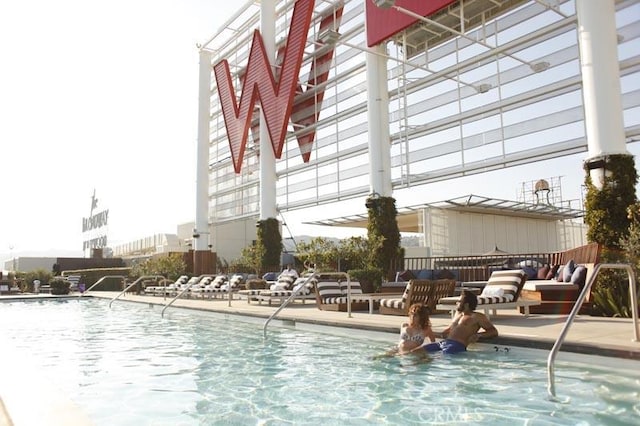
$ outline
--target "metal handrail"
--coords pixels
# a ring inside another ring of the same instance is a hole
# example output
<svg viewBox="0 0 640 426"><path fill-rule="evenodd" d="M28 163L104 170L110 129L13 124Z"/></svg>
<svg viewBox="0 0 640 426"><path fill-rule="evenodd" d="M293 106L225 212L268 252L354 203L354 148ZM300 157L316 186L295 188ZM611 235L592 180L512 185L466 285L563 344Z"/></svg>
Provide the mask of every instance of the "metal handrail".
<svg viewBox="0 0 640 426"><path fill-rule="evenodd" d="M102 277L91 286L83 292L78 295L79 298L83 296L89 292L92 289L101 283L106 279L111 278L119 278L123 280L124 282L126 279L126 277L121 275L108 275Z"/></svg>
<svg viewBox="0 0 640 426"><path fill-rule="evenodd" d="M300 292L310 280L317 276L317 273L314 272L306 278L303 284L299 286L297 290L294 290L290 296L273 312L265 322L263 329L263 333L265 339L266 337L266 330L269 323L272 319L290 303L290 301L294 299Z"/></svg>
<svg viewBox="0 0 640 426"><path fill-rule="evenodd" d="M111 300L109 304L109 308L111 308L113 302L135 285L144 280L149 280L151 279L155 280L160 279L164 279L165 277L161 275L151 275L147 276L143 276L134 281L133 283L128 286L112 299Z"/></svg>
<svg viewBox="0 0 640 426"><path fill-rule="evenodd" d="M347 278L347 305L348 317L351 318L351 283L349 274L342 272L318 273L313 273L309 276L299 288L290 295L266 321L263 327L263 334L265 339L267 327L270 321L291 302L311 279L319 275L324 275L343 276Z"/></svg>
<svg viewBox="0 0 640 426"><path fill-rule="evenodd" d="M612 269L623 269L627 271L629 279L629 289L631 301L631 306L634 329L634 337L633 341L637 342L640 341L640 331L638 323L638 314L637 297L635 273L629 264L597 264L594 269L593 273L583 288L572 310L569 315L565 324L548 357L547 363L548 381L547 391L549 395L552 399L556 397L555 387L554 364L556 356L564 340L575 317L579 311L601 268Z"/></svg>
<svg viewBox="0 0 640 426"><path fill-rule="evenodd" d="M164 313L167 308L171 305L173 304L173 302L179 298L194 285L200 283L201 279L207 276L214 276L210 274L204 274L199 276L198 275L198 280L187 284L183 289L174 296L172 300L167 303L163 308L161 312L161 317L164 317Z"/></svg>

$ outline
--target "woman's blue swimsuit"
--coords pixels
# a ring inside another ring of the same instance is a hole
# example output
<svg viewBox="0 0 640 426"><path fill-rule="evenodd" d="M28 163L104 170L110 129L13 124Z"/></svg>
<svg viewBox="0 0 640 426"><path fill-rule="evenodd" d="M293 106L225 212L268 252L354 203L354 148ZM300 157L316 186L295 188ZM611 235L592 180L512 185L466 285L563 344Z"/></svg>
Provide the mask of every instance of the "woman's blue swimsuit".
<svg viewBox="0 0 640 426"><path fill-rule="evenodd" d="M444 340L437 342L430 343L423 346L424 350L428 352L436 352L441 351L445 354L453 354L466 351L466 347L461 343L457 341L448 339L444 339Z"/></svg>

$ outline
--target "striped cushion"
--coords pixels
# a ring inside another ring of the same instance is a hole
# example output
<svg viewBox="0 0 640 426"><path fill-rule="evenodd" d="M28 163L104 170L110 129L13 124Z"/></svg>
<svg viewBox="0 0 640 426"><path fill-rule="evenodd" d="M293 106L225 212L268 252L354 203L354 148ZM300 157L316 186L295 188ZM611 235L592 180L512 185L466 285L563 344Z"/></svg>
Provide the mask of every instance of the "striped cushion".
<svg viewBox="0 0 640 426"><path fill-rule="evenodd" d="M258 294L262 296L279 297L288 297L292 295L293 291L291 290L273 290L275 291L267 290L263 290Z"/></svg>
<svg viewBox="0 0 640 426"><path fill-rule="evenodd" d="M350 284L350 288L351 294L363 294L362 289L360 283L356 281L351 281ZM347 281L344 281L340 283L340 288L342 295L347 295L348 285Z"/></svg>
<svg viewBox="0 0 640 426"><path fill-rule="evenodd" d="M283 274L278 277L277 284L281 285L285 288L290 289L295 281L296 281L296 277L289 275Z"/></svg>
<svg viewBox="0 0 640 426"><path fill-rule="evenodd" d="M240 284L244 283L244 278L243 276L239 274L234 274L229 281L231 284L231 288L241 287L240 286Z"/></svg>
<svg viewBox="0 0 640 426"><path fill-rule="evenodd" d="M195 276L191 278L184 284L184 286L192 285L190 286L192 286L196 284L199 280L199 277ZM183 285L181 285L178 287L182 288L183 286Z"/></svg>
<svg viewBox="0 0 640 426"><path fill-rule="evenodd" d="M402 301L405 299L399 299L395 298L397 299L381 299L380 302L380 306L397 309L404 309L406 302Z"/></svg>
<svg viewBox="0 0 640 426"><path fill-rule="evenodd" d="M341 292L339 283L335 281L319 281L316 285L317 291L319 296L324 300L328 298L338 298L343 296Z"/></svg>
<svg viewBox="0 0 640 426"><path fill-rule="evenodd" d="M248 290L242 290L238 292L239 294L247 296L256 296L260 294L260 292L265 291L264 289L252 289Z"/></svg>
<svg viewBox="0 0 640 426"><path fill-rule="evenodd" d="M296 294L303 295L308 295L312 294L315 287L317 281L316 279L312 279L306 282L307 278L298 278L294 284L293 289L294 292L298 290L302 285L304 287Z"/></svg>
<svg viewBox="0 0 640 426"><path fill-rule="evenodd" d="M523 270L502 270L500 271L494 271L490 277L485 288L500 287L503 291L503 296L488 296L482 295L478 297L478 304L498 303L511 302L515 300L523 284L525 273Z"/></svg>
<svg viewBox="0 0 640 426"><path fill-rule="evenodd" d="M203 287L208 285L213 281L213 277L209 276L205 276L200 280L199 285L201 287Z"/></svg>
<svg viewBox="0 0 640 426"><path fill-rule="evenodd" d="M232 288L236 288L240 286L243 282L244 281L244 277L242 275L236 274L237 275L233 275L230 280L230 284Z"/></svg>
<svg viewBox="0 0 640 426"><path fill-rule="evenodd" d="M386 307L397 309L405 309L409 293L411 288L412 283L413 282L409 281L406 286L402 296L402 298L380 299L380 305Z"/></svg>
<svg viewBox="0 0 640 426"><path fill-rule="evenodd" d="M215 277L212 284L213 288L220 288L220 286L226 282L227 282L228 278L224 275L219 275Z"/></svg>
<svg viewBox="0 0 640 426"><path fill-rule="evenodd" d="M326 304L346 304L347 302L347 297L345 296L337 296L335 297L329 297L323 298L323 303Z"/></svg>

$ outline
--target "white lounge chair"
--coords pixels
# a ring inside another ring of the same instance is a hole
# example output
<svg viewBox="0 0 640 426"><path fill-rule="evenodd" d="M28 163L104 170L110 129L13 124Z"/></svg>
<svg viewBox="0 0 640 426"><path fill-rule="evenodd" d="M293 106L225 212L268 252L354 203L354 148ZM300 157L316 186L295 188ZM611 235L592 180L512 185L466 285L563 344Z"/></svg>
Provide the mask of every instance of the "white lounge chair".
<svg viewBox="0 0 640 426"><path fill-rule="evenodd" d="M302 301L303 304L309 300L315 301L316 297L314 291L317 280L315 278L309 279L309 276L304 276L296 279L295 281L291 282L288 276L284 276L282 281L279 279L278 283L275 284L273 289L259 291L255 299L260 303L266 301L270 306L272 302L282 303L296 292L296 295L292 301Z"/></svg>

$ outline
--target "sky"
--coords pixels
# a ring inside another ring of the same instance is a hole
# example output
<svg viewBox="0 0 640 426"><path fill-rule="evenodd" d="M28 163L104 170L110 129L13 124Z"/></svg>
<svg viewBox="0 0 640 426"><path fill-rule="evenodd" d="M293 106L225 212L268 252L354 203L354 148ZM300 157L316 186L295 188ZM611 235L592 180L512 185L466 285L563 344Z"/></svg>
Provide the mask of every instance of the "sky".
<svg viewBox="0 0 640 426"><path fill-rule="evenodd" d="M198 44L208 40L235 11L240 3L213 0L22 0L0 2L0 47L3 65L0 69L0 165L2 210L0 224L0 254L55 250L59 252L71 250L82 256L82 218L89 216L94 189L98 200L97 211L109 209L109 242L116 244L158 233L175 233L177 224L194 220L195 200L198 82Z"/></svg>
<svg viewBox="0 0 640 426"><path fill-rule="evenodd" d="M195 201L198 83L198 43L206 42L243 2L206 0L23 0L0 2L0 49L3 65L0 69L0 174L1 178L0 261L16 256L82 256L82 217L89 217L94 190L98 202L95 212L109 209L108 234L110 247L158 233L176 233L177 225L195 220ZM472 194L515 200L521 183L562 175L563 199L581 199L582 165L586 153L459 179L394 193L398 207L412 205L418 190L432 202ZM328 230L323 227L304 226L303 221L327 218L326 211L332 211L331 218L364 212L364 198L343 204L343 210L316 209L316 214L297 210L283 215L290 228L283 232L285 237L294 234L345 236L358 233L351 229ZM630 145L630 152L637 156L640 146Z"/></svg>

